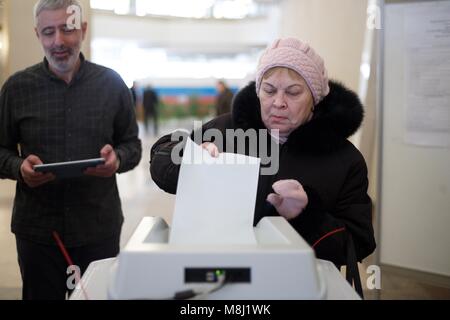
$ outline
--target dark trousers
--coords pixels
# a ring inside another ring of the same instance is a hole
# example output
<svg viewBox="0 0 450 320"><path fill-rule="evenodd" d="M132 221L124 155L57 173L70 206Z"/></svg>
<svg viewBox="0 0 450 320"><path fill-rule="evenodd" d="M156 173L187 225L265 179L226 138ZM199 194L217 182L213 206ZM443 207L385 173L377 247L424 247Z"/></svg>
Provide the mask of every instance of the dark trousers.
<svg viewBox="0 0 450 320"><path fill-rule="evenodd" d="M150 132L150 121L154 122L153 123L153 133L156 137L158 134L158 115L155 110L155 112L145 112L144 119L144 126L147 134L151 133Z"/></svg>
<svg viewBox="0 0 450 320"><path fill-rule="evenodd" d="M67 274L68 264L59 248L60 247L43 245L16 237L18 260L23 283L22 296L24 300L64 300L69 290L67 283L68 277L73 276L73 272ZM120 250L119 246L120 236L116 236L100 243L74 248L67 248L68 253L74 264L80 268L82 275L91 262L117 256Z"/></svg>

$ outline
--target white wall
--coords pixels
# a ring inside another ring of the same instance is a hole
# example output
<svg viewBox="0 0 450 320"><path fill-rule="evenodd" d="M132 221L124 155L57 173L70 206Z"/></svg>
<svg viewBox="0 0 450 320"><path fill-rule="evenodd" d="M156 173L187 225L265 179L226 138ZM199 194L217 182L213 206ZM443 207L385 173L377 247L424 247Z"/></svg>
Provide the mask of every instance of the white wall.
<svg viewBox="0 0 450 320"><path fill-rule="evenodd" d="M281 4L281 35L297 37L307 42L324 58L330 77L341 81L354 90L358 90L361 57L362 53L366 23L367 0L283 0Z"/></svg>
<svg viewBox="0 0 450 320"><path fill-rule="evenodd" d="M0 33L0 41L1 45L0 52L0 86L3 82L3 77L5 65L6 53L5 55L6 49L6 38L4 28L5 30L5 22L4 7L3 3L0 2L0 24L1 28Z"/></svg>
<svg viewBox="0 0 450 320"><path fill-rule="evenodd" d="M407 99L405 64L406 55L405 38L405 6L412 7L421 6L425 4L391 4L387 6L386 22L384 84L384 122L382 190L381 225L381 262L385 264L450 276L450 170L450 152L449 148L422 147L405 143Z"/></svg>

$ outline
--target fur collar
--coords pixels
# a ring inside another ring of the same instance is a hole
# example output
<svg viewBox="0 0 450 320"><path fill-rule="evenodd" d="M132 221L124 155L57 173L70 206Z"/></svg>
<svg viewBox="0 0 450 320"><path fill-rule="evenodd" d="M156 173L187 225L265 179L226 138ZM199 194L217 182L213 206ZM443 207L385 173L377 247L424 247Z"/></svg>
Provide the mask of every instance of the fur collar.
<svg viewBox="0 0 450 320"><path fill-rule="evenodd" d="M364 114L363 107L356 93L348 89L338 82L330 81L330 92L315 108L314 116L311 121L301 126L291 133L287 142L289 145L293 145L297 148L314 150L319 151L329 151L339 146L349 137L357 131L362 122ZM261 120L260 105L259 99L256 94L255 82L251 82L238 93L233 102L233 121L235 126L245 130L252 128L258 129L265 128Z"/></svg>

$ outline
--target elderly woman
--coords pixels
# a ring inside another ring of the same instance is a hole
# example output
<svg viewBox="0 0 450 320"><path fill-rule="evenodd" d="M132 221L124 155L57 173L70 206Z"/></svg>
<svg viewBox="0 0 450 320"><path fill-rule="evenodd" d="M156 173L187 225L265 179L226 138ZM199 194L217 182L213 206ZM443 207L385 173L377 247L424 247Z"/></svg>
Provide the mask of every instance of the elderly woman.
<svg viewBox="0 0 450 320"><path fill-rule="evenodd" d="M334 262L337 266L350 265L347 269L356 273L356 260L362 260L375 250L375 243L371 215L373 206L367 193L368 183L366 165L362 154L346 139L359 128L363 118L363 109L357 95L340 84L328 80L323 60L309 45L293 38L276 40L264 53L260 60L256 75L256 80L240 91L234 100L232 113L221 116L204 125L203 130L214 128L223 132L227 129L267 129L272 139L279 143L279 170L273 175L260 175L255 212L255 225L262 217L280 215L286 218L297 231L314 249L317 257ZM171 162L171 150L177 145L167 136L160 139L154 146L151 153L151 174L158 186L168 192L175 193L180 166ZM207 142L202 145L214 156L223 148Z"/></svg>

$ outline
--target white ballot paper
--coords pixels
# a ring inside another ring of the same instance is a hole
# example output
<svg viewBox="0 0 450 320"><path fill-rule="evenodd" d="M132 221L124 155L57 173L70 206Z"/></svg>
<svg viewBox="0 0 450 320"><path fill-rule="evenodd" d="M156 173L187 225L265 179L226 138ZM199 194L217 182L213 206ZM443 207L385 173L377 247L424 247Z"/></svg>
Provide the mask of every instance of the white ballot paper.
<svg viewBox="0 0 450 320"><path fill-rule="evenodd" d="M260 164L260 159L237 154L221 153L218 158L211 157L208 152L188 138L185 148L179 175L174 214L168 243L175 244L218 245L216 244L256 245L256 240L253 229L254 212L255 206Z"/></svg>

